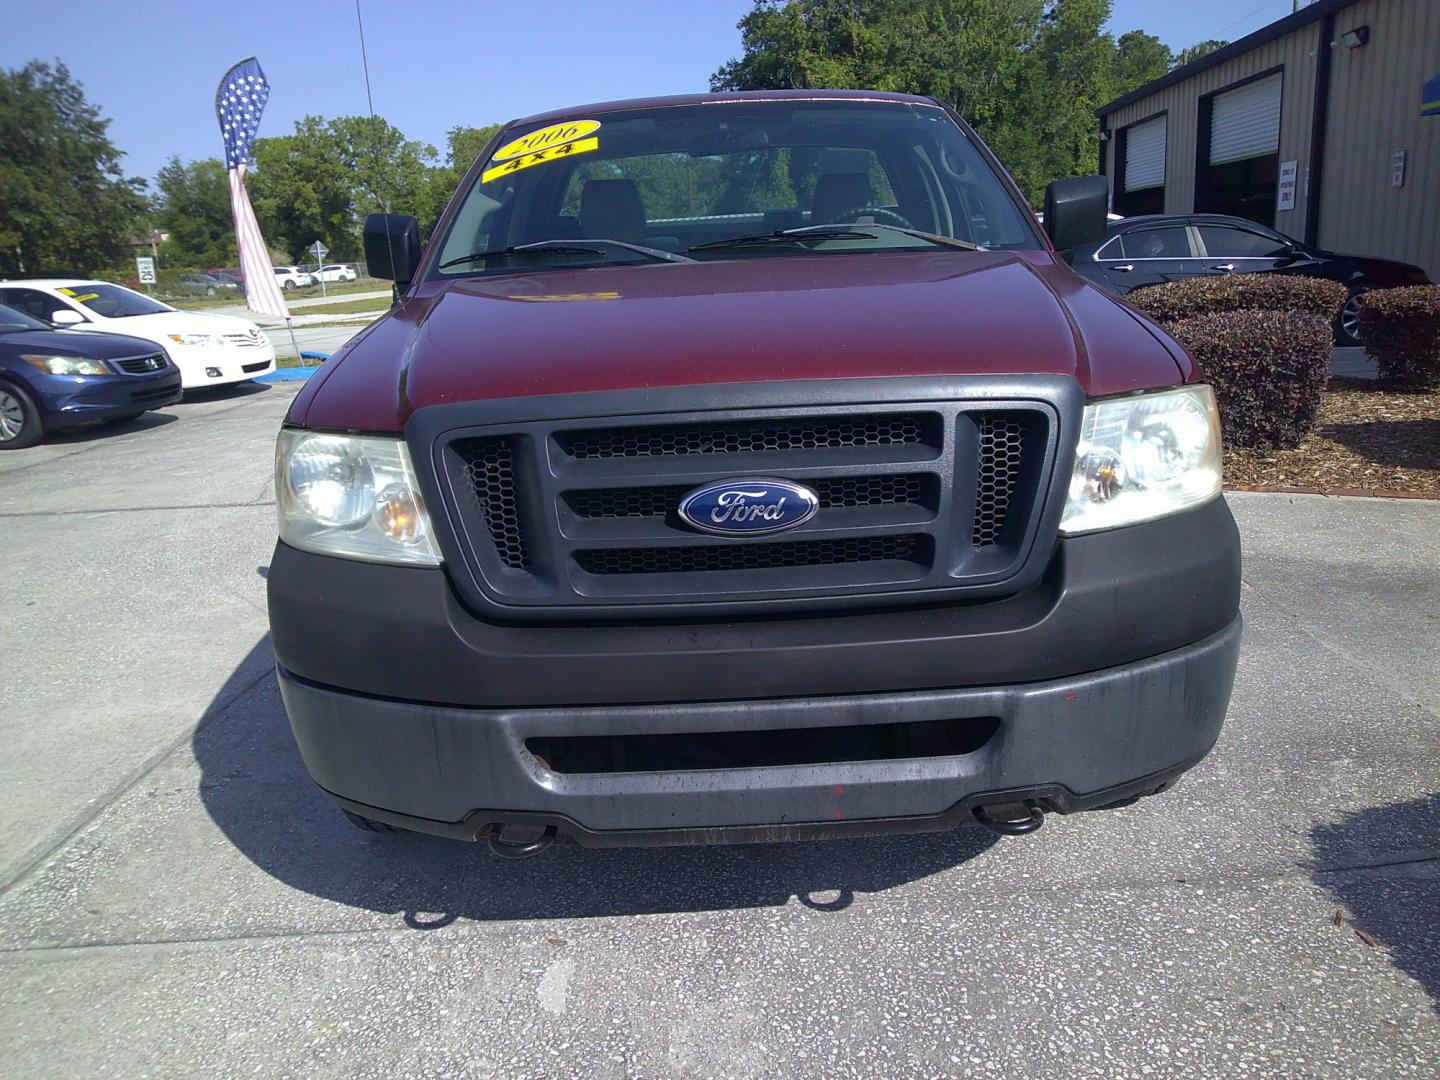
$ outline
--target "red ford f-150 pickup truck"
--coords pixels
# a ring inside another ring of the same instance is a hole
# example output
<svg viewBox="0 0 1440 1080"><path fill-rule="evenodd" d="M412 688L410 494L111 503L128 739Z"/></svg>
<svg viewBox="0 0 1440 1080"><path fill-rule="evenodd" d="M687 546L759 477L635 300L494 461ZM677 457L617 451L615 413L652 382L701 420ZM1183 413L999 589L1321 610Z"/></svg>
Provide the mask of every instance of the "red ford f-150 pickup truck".
<svg viewBox="0 0 1440 1080"><path fill-rule="evenodd" d="M1155 325L1073 273L1054 252L1104 235L1104 179L1061 180L1048 189L1044 233L995 158L956 113L927 98L862 92L798 91L619 101L509 123L474 164L422 251L415 218L374 214L364 232L370 272L396 281L395 308L336 353L297 395L277 443L279 538L267 584L280 688L311 776L361 827L393 826L488 842L501 854L530 854L558 838L587 845L724 842L935 829L976 822L1013 834L1037 828L1045 815L1112 806L1163 789L1214 745L1228 704L1240 641L1238 532L1221 495L1221 452L1215 400L1188 355Z"/></svg>

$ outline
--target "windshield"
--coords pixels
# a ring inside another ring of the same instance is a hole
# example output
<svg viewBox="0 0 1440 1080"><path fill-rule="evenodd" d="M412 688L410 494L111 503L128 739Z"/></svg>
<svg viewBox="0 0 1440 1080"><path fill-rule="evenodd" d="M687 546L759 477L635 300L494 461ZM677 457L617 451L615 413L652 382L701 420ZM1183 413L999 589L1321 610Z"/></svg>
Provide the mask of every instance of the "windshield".
<svg viewBox="0 0 1440 1080"><path fill-rule="evenodd" d="M701 259L768 257L945 247L1041 248L1037 233L965 132L940 107L906 103L837 101L768 101L694 105L628 110L538 127L521 125L507 131L462 202L429 273L431 278L648 260L644 249ZM587 239L614 242L586 247ZM778 237L788 230L811 232Z"/></svg>
<svg viewBox="0 0 1440 1080"><path fill-rule="evenodd" d="M116 285L104 283L90 283L85 285L61 288L55 290L75 302L83 305L103 318L120 318L169 312L176 310L144 295Z"/></svg>
<svg viewBox="0 0 1440 1080"><path fill-rule="evenodd" d="M0 334L40 330L51 331L52 327L13 308L0 304Z"/></svg>

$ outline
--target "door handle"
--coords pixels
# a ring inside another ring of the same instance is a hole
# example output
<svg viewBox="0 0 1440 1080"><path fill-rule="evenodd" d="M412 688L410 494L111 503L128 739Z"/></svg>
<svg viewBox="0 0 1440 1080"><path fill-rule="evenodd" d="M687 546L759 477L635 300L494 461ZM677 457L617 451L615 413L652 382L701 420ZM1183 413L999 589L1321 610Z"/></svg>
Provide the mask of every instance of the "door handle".
<svg viewBox="0 0 1440 1080"><path fill-rule="evenodd" d="M1107 268L1110 270L1120 272L1131 272L1134 268L1132 264L1121 264L1117 265L1112 265Z"/></svg>
<svg viewBox="0 0 1440 1080"><path fill-rule="evenodd" d="M1233 263L1228 263L1224 264L1213 265L1210 269L1228 272L1232 272L1236 269Z"/></svg>

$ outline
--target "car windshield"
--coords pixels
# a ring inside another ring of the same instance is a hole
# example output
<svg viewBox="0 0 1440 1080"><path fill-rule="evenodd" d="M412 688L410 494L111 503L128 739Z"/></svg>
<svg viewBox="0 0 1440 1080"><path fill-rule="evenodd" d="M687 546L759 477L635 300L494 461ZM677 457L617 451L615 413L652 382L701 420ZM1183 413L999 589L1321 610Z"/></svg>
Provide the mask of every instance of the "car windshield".
<svg viewBox="0 0 1440 1080"><path fill-rule="evenodd" d="M169 312L175 310L144 295L116 285L104 283L89 283L84 285L64 287L55 290L73 301L83 305L103 318L121 318Z"/></svg>
<svg viewBox="0 0 1440 1080"><path fill-rule="evenodd" d="M946 248L1035 249L1044 246L1032 223L965 131L940 107L920 103L776 100L647 108L606 113L540 126L522 123L504 132L460 204L429 272L430 278L641 261L662 262Z"/></svg>
<svg viewBox="0 0 1440 1080"><path fill-rule="evenodd" d="M39 330L50 331L52 327L13 308L0 304L0 334L15 333Z"/></svg>

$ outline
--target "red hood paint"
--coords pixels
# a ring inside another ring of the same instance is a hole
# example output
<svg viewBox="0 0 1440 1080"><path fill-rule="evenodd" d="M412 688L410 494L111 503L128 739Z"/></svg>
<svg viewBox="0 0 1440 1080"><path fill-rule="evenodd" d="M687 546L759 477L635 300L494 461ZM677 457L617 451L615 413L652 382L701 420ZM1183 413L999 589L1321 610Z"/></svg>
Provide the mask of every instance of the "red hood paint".
<svg viewBox="0 0 1440 1080"><path fill-rule="evenodd" d="M289 420L309 427L398 432L413 410L434 404L573 392L705 384L865 377L1026 373L1074 376L1090 397L1174 384L1194 376L1188 358L1157 329L1043 252L911 252L750 258L690 264L645 264L425 282L389 314L336 354L296 398Z"/></svg>

